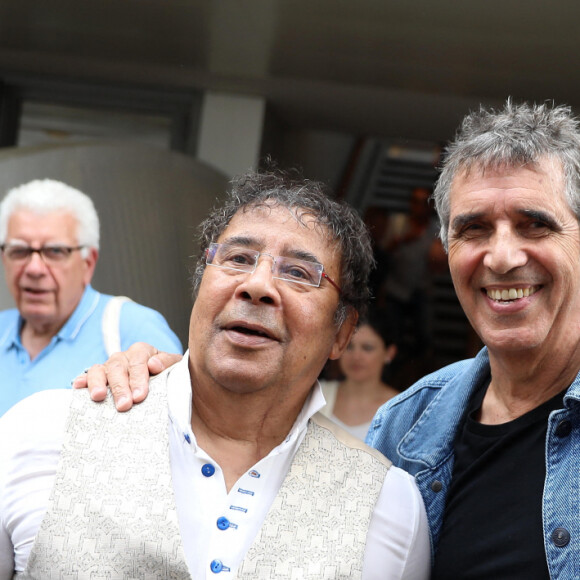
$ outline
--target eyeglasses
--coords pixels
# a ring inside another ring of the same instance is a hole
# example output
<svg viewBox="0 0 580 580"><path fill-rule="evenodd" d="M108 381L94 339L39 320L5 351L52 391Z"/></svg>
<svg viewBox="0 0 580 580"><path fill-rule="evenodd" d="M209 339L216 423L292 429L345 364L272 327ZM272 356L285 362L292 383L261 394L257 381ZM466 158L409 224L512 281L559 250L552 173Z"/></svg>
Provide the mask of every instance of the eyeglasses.
<svg viewBox="0 0 580 580"><path fill-rule="evenodd" d="M31 248L33 247L17 244L6 244L0 246L0 249L8 259L13 262L23 262L29 260L33 253L38 253L46 264L60 263L66 261L74 251L80 250L86 246L82 246L71 247L62 245L46 246L39 248Z"/></svg>
<svg viewBox="0 0 580 580"><path fill-rule="evenodd" d="M226 243L212 243L206 251L206 264L212 266L235 271L250 273L255 271L260 256L265 255L269 256L273 260L272 268L273 278L309 286L319 287L322 278L327 279L341 294L341 289L324 271L323 265L319 263L285 256L276 256L245 247Z"/></svg>

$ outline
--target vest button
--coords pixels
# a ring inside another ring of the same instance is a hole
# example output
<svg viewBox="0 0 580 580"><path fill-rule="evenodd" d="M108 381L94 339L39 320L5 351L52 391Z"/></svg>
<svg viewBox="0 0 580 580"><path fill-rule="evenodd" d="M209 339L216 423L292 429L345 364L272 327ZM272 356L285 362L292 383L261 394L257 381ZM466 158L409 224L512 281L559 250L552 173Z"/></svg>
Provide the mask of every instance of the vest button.
<svg viewBox="0 0 580 580"><path fill-rule="evenodd" d="M555 430L555 434L560 438L564 438L571 434L572 426L571 421L567 420L562 420L557 426Z"/></svg>
<svg viewBox="0 0 580 580"><path fill-rule="evenodd" d="M226 530L230 527L230 523L228 519L225 517L221 517L217 519L217 525L218 529L222 530Z"/></svg>
<svg viewBox="0 0 580 580"><path fill-rule="evenodd" d="M202 474L206 477L211 477L215 472L215 467L211 464L207 463L202 466L201 470Z"/></svg>
<svg viewBox="0 0 580 580"><path fill-rule="evenodd" d="M437 493L441 491L443 487L442 482L438 480L434 480L431 484L431 490Z"/></svg>
<svg viewBox="0 0 580 580"><path fill-rule="evenodd" d="M565 528L559 527L554 530L552 534L552 540L554 544L558 547L565 547L570 541L570 533Z"/></svg>
<svg viewBox="0 0 580 580"><path fill-rule="evenodd" d="M213 573L220 573L223 569L223 563L218 559L214 559L210 564L210 568Z"/></svg>

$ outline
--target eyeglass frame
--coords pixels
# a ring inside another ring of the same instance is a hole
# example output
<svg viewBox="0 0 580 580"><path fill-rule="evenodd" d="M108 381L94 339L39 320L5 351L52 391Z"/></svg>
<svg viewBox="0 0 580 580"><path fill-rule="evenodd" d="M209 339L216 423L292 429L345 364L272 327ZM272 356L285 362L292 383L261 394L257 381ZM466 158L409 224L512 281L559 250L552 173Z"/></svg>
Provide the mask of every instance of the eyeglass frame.
<svg viewBox="0 0 580 580"><path fill-rule="evenodd" d="M205 250L205 264L211 266L223 269L231 270L244 273L252 273L256 270L260 256L267 255L273 259L272 271L277 259L287 257L281 256L274 256L266 252L262 252L249 248L240 245L244 250L256 253L253 269L249 270L216 264L208 261L209 254L212 247L216 248L214 255L217 254L217 250L222 246L233 245L226 243L217 243L213 242ZM296 259L300 262L307 262L321 267L320 279L317 285L312 283L284 278L277 276L273 276L274 279L279 279L286 282L291 283L314 287L320 287L320 284L323 278L329 281L341 295L343 291L336 283L324 270L324 266L318 262L309 262L304 260Z"/></svg>
<svg viewBox="0 0 580 580"><path fill-rule="evenodd" d="M29 261L34 253L38 253L42 261L46 264L55 264L62 263L69 259L73 252L86 248L86 245L72 246L61 245L43 246L39 248L18 244L0 244L0 249L10 262L18 263L19 262L23 263ZM45 255L46 250L58 249L67 251L62 260L55 260L50 258ZM10 257L6 252L11 248L19 248L27 251L27 256L20 259Z"/></svg>

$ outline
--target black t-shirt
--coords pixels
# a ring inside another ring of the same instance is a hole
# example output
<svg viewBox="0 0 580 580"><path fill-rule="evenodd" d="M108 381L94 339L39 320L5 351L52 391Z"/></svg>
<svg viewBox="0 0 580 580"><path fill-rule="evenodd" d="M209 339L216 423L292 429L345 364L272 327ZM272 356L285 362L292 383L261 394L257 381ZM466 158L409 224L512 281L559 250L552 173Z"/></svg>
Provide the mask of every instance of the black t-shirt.
<svg viewBox="0 0 580 580"><path fill-rule="evenodd" d="M545 475L545 444L548 416L552 410L562 408L564 391L532 411L510 422L498 425L482 425L473 418L480 407L488 385L484 385L474 396L454 444L455 460L451 484L447 498L441 536L436 551L432 580L549 580L543 540L542 515L542 498Z"/></svg>

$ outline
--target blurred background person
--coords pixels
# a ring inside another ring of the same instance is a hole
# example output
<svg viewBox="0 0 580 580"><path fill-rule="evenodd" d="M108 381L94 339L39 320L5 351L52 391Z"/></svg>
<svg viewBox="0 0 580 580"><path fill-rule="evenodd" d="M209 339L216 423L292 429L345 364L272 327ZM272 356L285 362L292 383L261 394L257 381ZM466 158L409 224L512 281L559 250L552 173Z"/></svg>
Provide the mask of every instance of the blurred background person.
<svg viewBox="0 0 580 580"><path fill-rule="evenodd" d="M372 314L359 321L356 330L345 351L337 362L343 378L339 380L320 380L327 405L320 411L359 439L364 440L377 409L384 403L400 392L385 382L386 370L397 354L397 346L390 331L388 323L382 318Z"/></svg>
<svg viewBox="0 0 580 580"><path fill-rule="evenodd" d="M414 189L411 195L408 214L393 215L388 226L385 243L389 256L388 269L384 283L385 301L385 314L400 345L400 368L401 376L397 381L397 385L402 384L408 386L429 369L432 353L431 318L431 299L430 292L433 272L446 268L447 258L438 235L439 224L430 201L431 190L421 187Z"/></svg>
<svg viewBox="0 0 580 580"><path fill-rule="evenodd" d="M160 313L122 297L104 295L93 289L90 284L99 256L99 219L92 200L85 194L61 182L47 179L35 180L10 190L0 204L0 247L6 282L17 307L0 312L0 416L18 401L38 391L54 388L70 387L71 380L92 364L104 362L112 352L125 349L135 342L142 341L162 344L169 352L182 353L182 348L179 340Z"/></svg>

